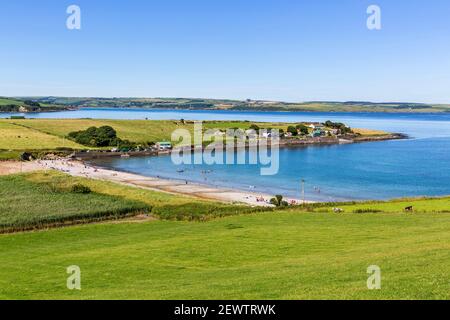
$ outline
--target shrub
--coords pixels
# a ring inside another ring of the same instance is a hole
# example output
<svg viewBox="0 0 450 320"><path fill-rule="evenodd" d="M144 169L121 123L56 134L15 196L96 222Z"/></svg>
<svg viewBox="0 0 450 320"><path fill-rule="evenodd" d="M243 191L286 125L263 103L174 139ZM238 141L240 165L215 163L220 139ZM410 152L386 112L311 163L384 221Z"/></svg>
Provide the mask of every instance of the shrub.
<svg viewBox="0 0 450 320"><path fill-rule="evenodd" d="M367 208L369 209L358 209L353 211L353 213L379 213L383 212L382 210Z"/></svg>
<svg viewBox="0 0 450 320"><path fill-rule="evenodd" d="M283 201L283 196L281 195L276 195L275 197L270 200L270 203L275 206L278 207L286 207L290 204L287 203L289 202Z"/></svg>
<svg viewBox="0 0 450 320"><path fill-rule="evenodd" d="M72 186L71 191L72 193L83 194L90 194L92 192L90 188L81 184L76 184Z"/></svg>

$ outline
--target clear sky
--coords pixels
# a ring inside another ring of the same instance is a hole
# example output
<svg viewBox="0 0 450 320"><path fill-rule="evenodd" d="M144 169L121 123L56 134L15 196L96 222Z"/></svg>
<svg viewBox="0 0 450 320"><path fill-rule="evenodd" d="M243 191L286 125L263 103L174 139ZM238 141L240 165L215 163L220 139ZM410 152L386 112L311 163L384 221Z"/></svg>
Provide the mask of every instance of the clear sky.
<svg viewBox="0 0 450 320"><path fill-rule="evenodd" d="M411 102L450 103L450 0L147 0L38 0L0 1L0 95L7 96L54 95L58 96L193 97L252 99L267 99L291 101L330 100L406 101ZM382 15L382 29L377 32L366 27L367 7L372 4L380 5ZM81 9L81 30L66 29L67 7L76 3Z"/></svg>

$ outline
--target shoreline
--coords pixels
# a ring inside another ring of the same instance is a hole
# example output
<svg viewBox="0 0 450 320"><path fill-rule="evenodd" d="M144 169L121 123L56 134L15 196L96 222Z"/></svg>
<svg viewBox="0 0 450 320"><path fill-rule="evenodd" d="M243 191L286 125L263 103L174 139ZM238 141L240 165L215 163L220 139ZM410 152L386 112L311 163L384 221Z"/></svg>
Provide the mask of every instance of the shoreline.
<svg viewBox="0 0 450 320"><path fill-rule="evenodd" d="M184 180L175 180L162 178L150 177L121 171L102 168L88 164L82 161L66 160L42 160L33 162L33 168L39 170L55 170L77 177L100 180L104 180L134 187L146 189L154 191L186 196L199 199L217 201L225 203L244 204L252 206L273 206L269 202L274 195L222 188L188 182ZM290 198L285 198L287 202L298 205L303 203L300 199ZM306 200L304 203L314 203L315 202Z"/></svg>
<svg viewBox="0 0 450 320"><path fill-rule="evenodd" d="M171 111L178 111L176 112L185 111L196 111L205 112L209 111L230 112L267 113L271 112L284 113L324 113L349 114L353 113L360 114L388 114L411 115L421 115L428 114L432 115L449 114L450 110L444 110L438 109L421 111L405 109L389 110L382 111L378 110L353 110L349 111L343 110L322 110L300 109L292 108L294 109L262 108L249 109L247 108L231 108L227 109L213 108L175 108L151 107L147 108L139 107L102 107L80 106L69 106L63 106L61 110L48 110L34 111L20 112L0 111L0 114L5 113L19 113L30 114L37 113L73 111L88 110L115 110L148 111L160 111L164 112ZM177 119L169 119L173 121Z"/></svg>

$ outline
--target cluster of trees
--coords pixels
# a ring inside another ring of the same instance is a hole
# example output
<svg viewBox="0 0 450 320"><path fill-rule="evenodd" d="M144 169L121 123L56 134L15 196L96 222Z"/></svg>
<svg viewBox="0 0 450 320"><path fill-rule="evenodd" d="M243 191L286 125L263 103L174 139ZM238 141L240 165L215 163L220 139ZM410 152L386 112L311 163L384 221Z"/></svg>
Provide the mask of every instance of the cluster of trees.
<svg viewBox="0 0 450 320"><path fill-rule="evenodd" d="M344 124L343 123L333 122L329 120L324 123L324 125L327 127L339 130L340 134L342 134L353 133L352 129L348 127Z"/></svg>
<svg viewBox="0 0 450 320"><path fill-rule="evenodd" d="M290 126L287 128L287 132L291 133L293 137L294 136L303 135L308 135L309 133L308 127L302 124L300 124L296 126Z"/></svg>
<svg viewBox="0 0 450 320"><path fill-rule="evenodd" d="M117 133L116 130L109 126L103 126L98 128L96 127L91 127L86 130L82 131L78 131L69 133L68 138L80 144L92 147L105 147L112 146L122 148L132 148L136 147L135 144L127 140L123 140L117 137Z"/></svg>
<svg viewBox="0 0 450 320"><path fill-rule="evenodd" d="M304 135L308 135L309 134L308 127L302 124L298 124L297 126L289 126L286 131L292 134L292 136ZM258 125L254 124L253 123L250 127L250 129L255 130L258 134L261 129ZM280 134L284 134L284 130L280 129ZM273 128L268 128L267 131L269 131Z"/></svg>

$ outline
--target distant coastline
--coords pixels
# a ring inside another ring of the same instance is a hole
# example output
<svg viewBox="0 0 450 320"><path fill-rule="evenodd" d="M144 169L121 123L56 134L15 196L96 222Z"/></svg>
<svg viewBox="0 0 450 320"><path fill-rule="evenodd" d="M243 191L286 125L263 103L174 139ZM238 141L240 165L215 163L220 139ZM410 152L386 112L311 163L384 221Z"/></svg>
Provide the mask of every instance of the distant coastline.
<svg viewBox="0 0 450 320"><path fill-rule="evenodd" d="M174 98L83 98L61 97L26 97L14 98L0 97L0 112L15 112L22 113L45 112L78 110L84 108L115 109L169 110L201 110L210 111L214 110L229 111L290 112L338 112L347 113L351 112L386 113L450 113L450 104L431 104L408 102L387 102L381 103L362 101L348 101L344 102L330 101L290 102L258 100L241 100Z"/></svg>

